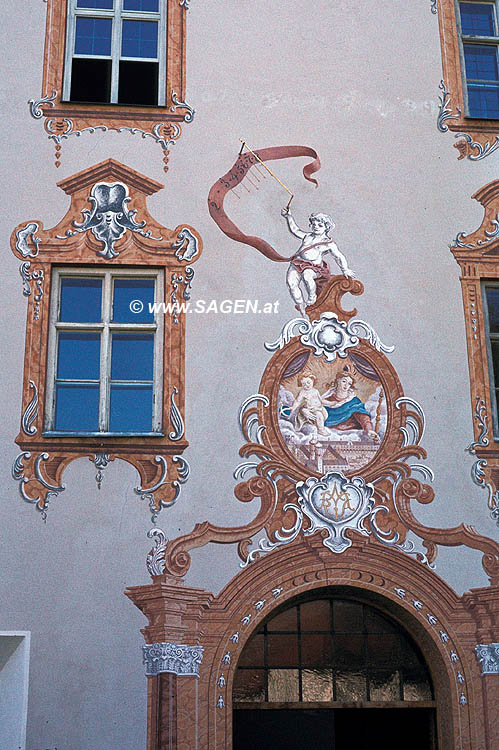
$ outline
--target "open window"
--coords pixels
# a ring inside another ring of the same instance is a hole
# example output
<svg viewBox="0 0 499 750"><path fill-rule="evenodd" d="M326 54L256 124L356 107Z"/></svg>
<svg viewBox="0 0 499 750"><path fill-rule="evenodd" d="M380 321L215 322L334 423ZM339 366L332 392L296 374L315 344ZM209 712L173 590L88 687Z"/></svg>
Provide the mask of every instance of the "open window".
<svg viewBox="0 0 499 750"><path fill-rule="evenodd" d="M147 210L146 197L163 187L158 183L110 159L58 183L72 197L69 211L54 228L46 230L37 222L22 223L12 234L12 252L22 260L20 270L28 305L22 419L17 442L22 451L14 463L13 477L20 482L21 497L45 512L47 498L62 491L62 473L68 462L87 454L98 468L97 481L100 486L102 470L115 456L131 462L142 477L136 493L149 499L153 516L161 507L174 502L189 472L182 453L187 446L183 416L185 309L194 272L190 265L201 253L200 237L188 224L169 229L156 222Z"/></svg>
<svg viewBox="0 0 499 750"><path fill-rule="evenodd" d="M186 15L190 0L50 0L47 11L44 71L41 97L30 100L31 114L37 119L45 118L45 129L56 147L56 167L59 163L62 142L70 136L86 132L113 130L152 137L164 150L181 135L181 121L191 122L195 112L185 100L185 51Z"/></svg>

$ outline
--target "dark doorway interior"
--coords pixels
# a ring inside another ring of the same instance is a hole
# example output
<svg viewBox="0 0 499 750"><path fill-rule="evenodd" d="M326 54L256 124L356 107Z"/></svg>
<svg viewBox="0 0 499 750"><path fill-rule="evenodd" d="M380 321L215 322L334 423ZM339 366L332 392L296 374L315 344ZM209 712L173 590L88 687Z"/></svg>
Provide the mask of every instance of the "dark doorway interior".
<svg viewBox="0 0 499 750"><path fill-rule="evenodd" d="M373 750L376 746L387 750L435 750L434 708L350 709L337 709L306 709L234 710L234 737L233 750L320 750Z"/></svg>

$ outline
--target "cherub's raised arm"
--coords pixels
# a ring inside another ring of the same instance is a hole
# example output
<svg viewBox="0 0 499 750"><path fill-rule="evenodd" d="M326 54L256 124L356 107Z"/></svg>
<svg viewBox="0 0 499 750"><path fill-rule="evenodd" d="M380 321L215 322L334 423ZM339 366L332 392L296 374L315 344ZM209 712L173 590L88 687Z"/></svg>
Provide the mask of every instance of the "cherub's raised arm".
<svg viewBox="0 0 499 750"><path fill-rule="evenodd" d="M343 275L351 277L355 276L354 272L350 269L348 267L347 261L345 257L339 250L337 246L334 242L331 242L329 246L328 251L333 257L340 269Z"/></svg>
<svg viewBox="0 0 499 750"><path fill-rule="evenodd" d="M301 239L305 237L307 233L300 229L288 209L285 208L281 210L281 215L284 216L287 222L289 231L295 236Z"/></svg>

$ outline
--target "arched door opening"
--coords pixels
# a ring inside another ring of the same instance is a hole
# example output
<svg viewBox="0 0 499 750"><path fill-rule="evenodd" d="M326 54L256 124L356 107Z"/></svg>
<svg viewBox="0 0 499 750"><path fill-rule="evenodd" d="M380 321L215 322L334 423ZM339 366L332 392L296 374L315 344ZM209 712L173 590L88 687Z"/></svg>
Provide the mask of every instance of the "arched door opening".
<svg viewBox="0 0 499 750"><path fill-rule="evenodd" d="M346 597L321 592L316 598L301 598L272 616L251 636L240 657L233 684L234 730L233 750L297 750L309 746L317 750L370 750L377 745L386 750L399 749L436 750L436 706L430 673L421 652L409 634L393 619L374 606Z"/></svg>

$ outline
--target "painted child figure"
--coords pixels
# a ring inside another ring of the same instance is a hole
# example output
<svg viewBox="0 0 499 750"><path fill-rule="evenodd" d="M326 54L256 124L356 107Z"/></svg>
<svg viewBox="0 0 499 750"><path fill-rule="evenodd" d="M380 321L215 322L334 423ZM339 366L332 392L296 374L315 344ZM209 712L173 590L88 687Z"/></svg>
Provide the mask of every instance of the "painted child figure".
<svg viewBox="0 0 499 750"><path fill-rule="evenodd" d="M334 229L335 225L330 216L322 213L311 214L309 221L311 232L306 232L300 229L296 223L288 208L283 208L280 214L286 218L289 231L295 236L302 240L300 247L292 259L287 273L286 282L292 297L299 309L302 315L305 315L305 307L315 303L318 289L324 285L331 276L330 269L324 257L328 252L333 256L343 275L353 277L354 273L348 268L346 259L329 235L330 230ZM301 281L305 289L306 297L302 292Z"/></svg>
<svg viewBox="0 0 499 750"><path fill-rule="evenodd" d="M313 424L318 434L327 437L331 436L329 432L325 427L324 423L328 416L328 412L324 406L318 389L314 387L315 383L315 376L311 375L303 375L298 382L300 390L291 407L291 416L294 416L298 427L305 423ZM313 438L310 442L314 442Z"/></svg>

